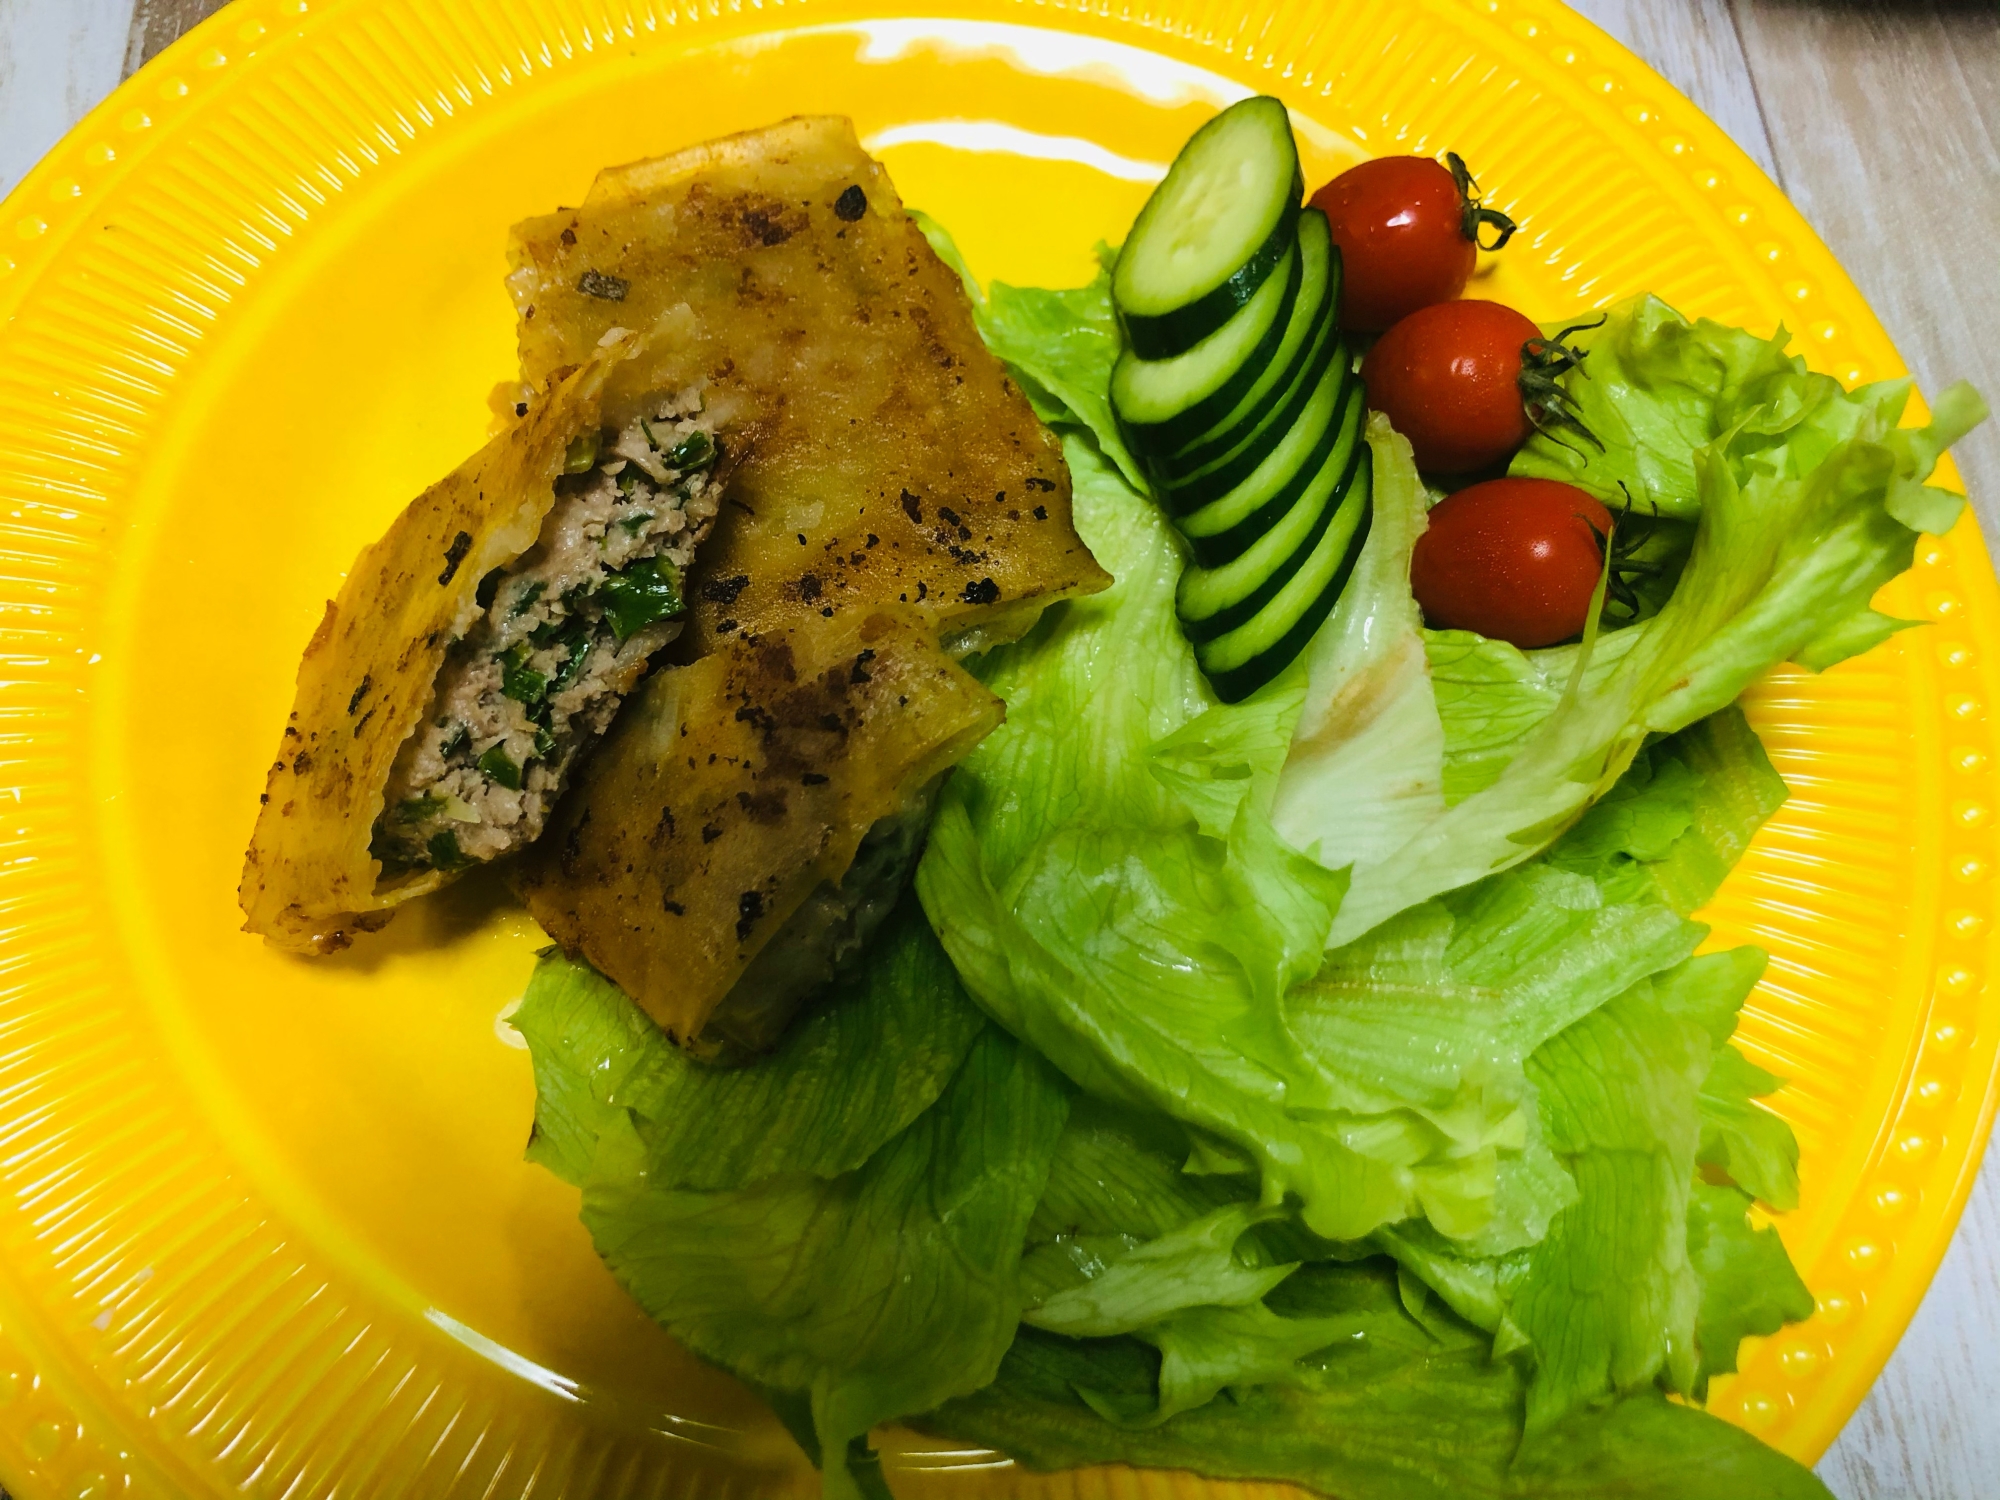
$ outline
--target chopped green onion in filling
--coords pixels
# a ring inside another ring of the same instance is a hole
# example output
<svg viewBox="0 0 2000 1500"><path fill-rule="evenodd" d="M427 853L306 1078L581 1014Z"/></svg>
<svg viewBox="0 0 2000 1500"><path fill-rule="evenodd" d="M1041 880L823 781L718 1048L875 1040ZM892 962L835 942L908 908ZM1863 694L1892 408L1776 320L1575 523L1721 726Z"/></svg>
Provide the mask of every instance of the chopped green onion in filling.
<svg viewBox="0 0 2000 1500"><path fill-rule="evenodd" d="M502 670L502 692L506 697L527 705L533 705L541 701L547 693L549 680L545 674L526 665L534 653L533 641L525 640L516 643L501 656Z"/></svg>
<svg viewBox="0 0 2000 1500"><path fill-rule="evenodd" d="M634 563L606 580L599 590L598 598L603 602L604 615L618 641L622 642L650 624L679 616L684 610L677 572L671 563L655 558L647 558Z"/></svg>
<svg viewBox="0 0 2000 1500"><path fill-rule="evenodd" d="M670 467L684 471L705 467L714 457L716 451L710 436L704 431L696 430L681 438L666 455L666 461Z"/></svg>
<svg viewBox="0 0 2000 1500"><path fill-rule="evenodd" d="M522 783L522 768L506 752L504 744L496 744L483 753L476 762L478 770L496 783L510 790L519 790Z"/></svg>
<svg viewBox="0 0 2000 1500"><path fill-rule="evenodd" d="M475 594L482 614L445 657L422 728L400 750L370 847L391 875L424 868L456 870L500 856L537 836L577 754L604 730L656 651L677 634L685 606L683 578L717 513L719 442L702 424L698 392L684 392L621 423L578 434L567 444L551 507L534 544L511 564L485 573Z"/></svg>

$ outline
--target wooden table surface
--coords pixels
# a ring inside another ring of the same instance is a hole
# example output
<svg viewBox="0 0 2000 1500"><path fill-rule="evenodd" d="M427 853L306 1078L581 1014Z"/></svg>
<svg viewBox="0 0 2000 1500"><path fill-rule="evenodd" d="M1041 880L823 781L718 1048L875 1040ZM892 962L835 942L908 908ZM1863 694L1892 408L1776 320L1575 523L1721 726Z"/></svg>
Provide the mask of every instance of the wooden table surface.
<svg viewBox="0 0 2000 1500"><path fill-rule="evenodd" d="M1724 128L1779 183L1845 264L1928 391L1963 376L2000 397L2000 0L1571 0L1575 6L1650 62ZM2000 1495L2000 1152L1988 1158L1958 1233L1916 1318L1873 1391L1819 1469L1840 1500L1985 1500ZM0 193L11 187L44 151L122 78L226 0L0 0ZM2000 537L2000 426L1989 424L1958 449L1960 466L1990 538Z"/></svg>

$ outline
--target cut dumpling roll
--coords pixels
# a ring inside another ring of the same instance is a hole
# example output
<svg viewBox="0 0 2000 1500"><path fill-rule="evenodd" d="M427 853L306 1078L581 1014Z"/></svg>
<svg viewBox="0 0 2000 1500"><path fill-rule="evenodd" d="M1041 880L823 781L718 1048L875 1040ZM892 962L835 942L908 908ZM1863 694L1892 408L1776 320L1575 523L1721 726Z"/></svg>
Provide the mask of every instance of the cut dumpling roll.
<svg viewBox="0 0 2000 1500"><path fill-rule="evenodd" d="M411 504L357 562L304 655L294 709L268 779L239 894L249 928L283 947L324 954L385 923L397 904L535 841L579 757L602 735L656 653L682 631L688 570L714 519L733 454L726 407L706 400L699 386L606 400L606 378L645 343L625 334L554 386L524 419Z"/></svg>

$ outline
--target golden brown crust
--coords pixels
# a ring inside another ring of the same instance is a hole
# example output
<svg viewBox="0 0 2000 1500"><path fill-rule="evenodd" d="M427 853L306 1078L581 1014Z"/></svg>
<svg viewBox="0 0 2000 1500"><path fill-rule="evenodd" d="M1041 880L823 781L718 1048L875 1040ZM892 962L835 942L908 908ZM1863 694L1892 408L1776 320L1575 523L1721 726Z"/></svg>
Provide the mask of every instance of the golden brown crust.
<svg viewBox="0 0 2000 1500"><path fill-rule="evenodd" d="M909 219L883 167L864 152L845 118L802 118L600 174L583 207L517 225L511 251L524 378L530 382L591 348L608 328L667 316L675 331L615 379L610 401L624 388L671 388L701 379L759 412L760 442L738 472L716 532L704 549L689 638L708 650L736 633L902 602L924 612L948 638L970 630L989 644L1027 629L1044 604L1109 584L1071 525L1069 476L1059 446L979 338L963 286Z"/></svg>
<svg viewBox="0 0 2000 1500"><path fill-rule="evenodd" d="M930 624L910 611L851 613L756 637L734 636L718 651L691 664L659 671L628 703L605 743L580 774L545 835L515 866L515 884L534 917L556 940L618 983L671 1035L690 1042L760 949L818 885L844 875L867 831L1002 722L1002 703L937 647Z"/></svg>
<svg viewBox="0 0 2000 1500"><path fill-rule="evenodd" d="M557 378L550 394L521 421L407 506L383 537L362 552L312 637L300 662L295 701L268 776L238 895L248 929L283 947L321 955L346 947L356 932L380 928L398 903L435 888L447 878L434 870L378 887L379 865L368 849L394 759L425 709L448 647L477 617L476 589L487 572L514 560L537 540L571 436L597 424L605 376L630 351L622 346L600 351L582 370Z"/></svg>

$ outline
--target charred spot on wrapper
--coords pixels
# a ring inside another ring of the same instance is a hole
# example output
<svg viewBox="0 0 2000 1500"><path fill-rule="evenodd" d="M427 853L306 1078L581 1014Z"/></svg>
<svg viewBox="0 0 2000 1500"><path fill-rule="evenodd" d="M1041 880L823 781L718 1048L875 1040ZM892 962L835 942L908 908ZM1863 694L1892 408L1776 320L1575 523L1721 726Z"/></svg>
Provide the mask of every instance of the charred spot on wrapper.
<svg viewBox="0 0 2000 1500"><path fill-rule="evenodd" d="M468 532L459 530L449 545L444 556L445 565L438 577L438 583L442 586L449 585L471 548L472 538Z"/></svg>
<svg viewBox="0 0 2000 1500"><path fill-rule="evenodd" d="M583 272L577 283L577 290L587 296L602 300L617 302L624 301L630 289L630 282L625 279L591 269Z"/></svg>

